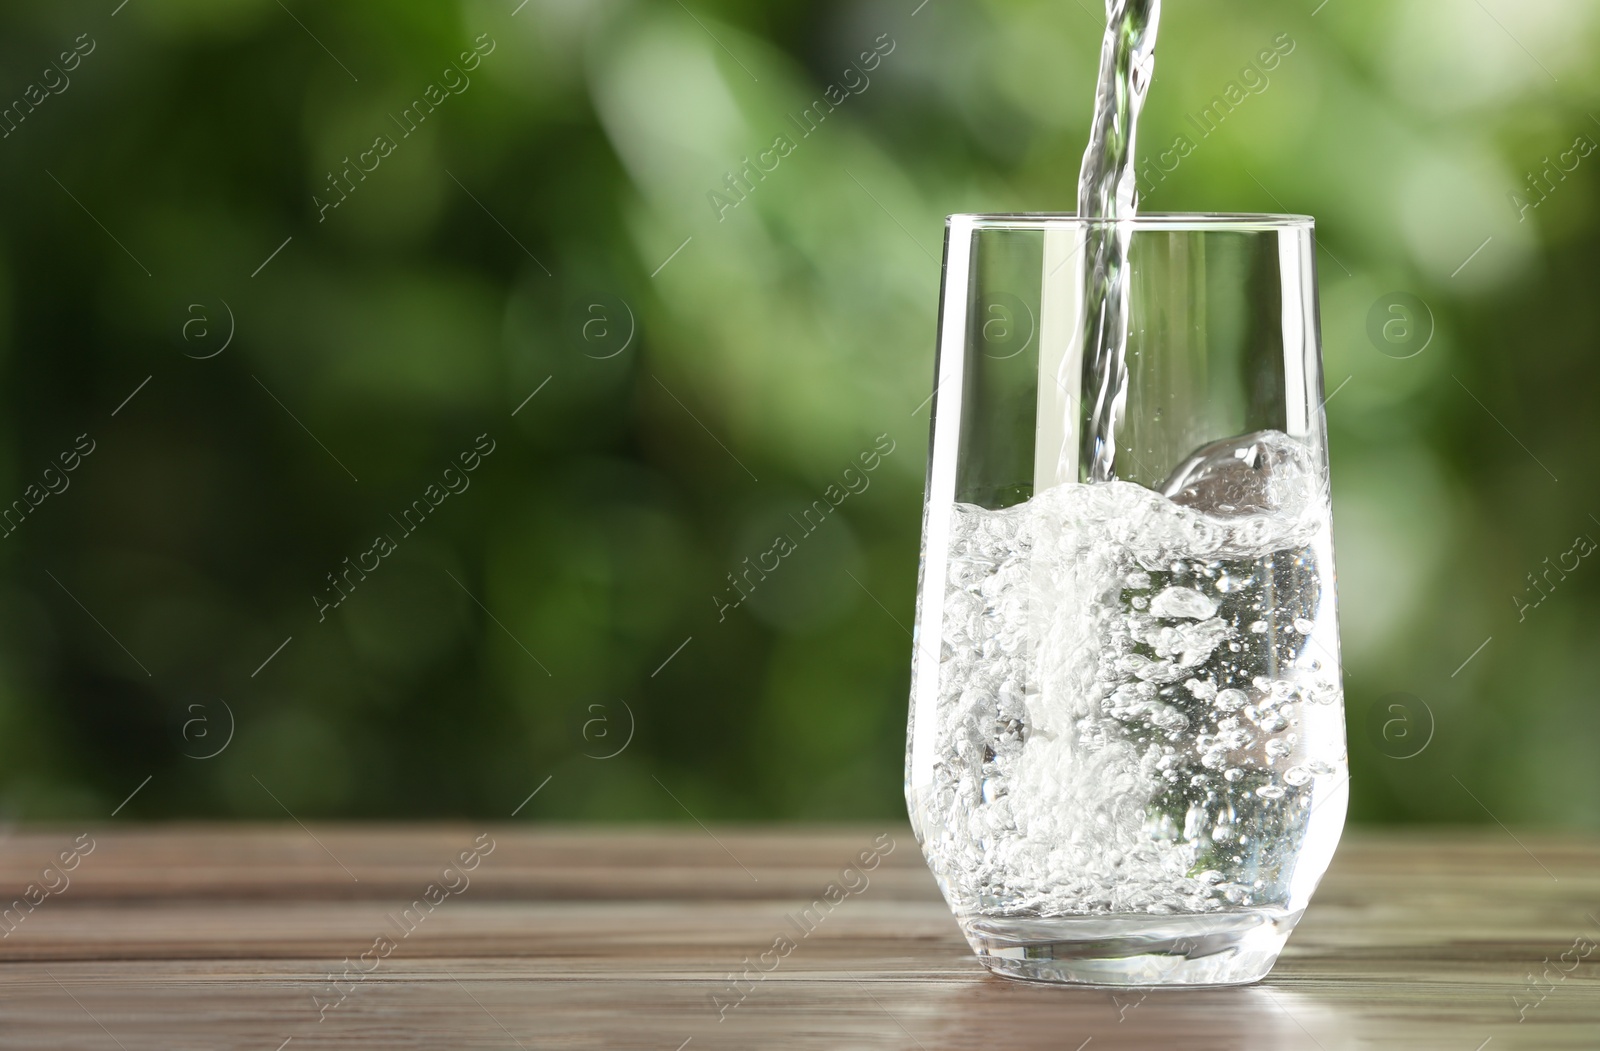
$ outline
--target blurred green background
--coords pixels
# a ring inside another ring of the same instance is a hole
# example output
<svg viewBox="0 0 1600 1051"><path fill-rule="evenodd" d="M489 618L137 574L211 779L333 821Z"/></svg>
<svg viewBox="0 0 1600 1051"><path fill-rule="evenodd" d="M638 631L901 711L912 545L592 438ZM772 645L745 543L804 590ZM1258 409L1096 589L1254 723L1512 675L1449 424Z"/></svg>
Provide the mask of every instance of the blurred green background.
<svg viewBox="0 0 1600 1051"><path fill-rule="evenodd" d="M0 346L0 500L24 500L0 548L0 814L9 819L104 818L136 789L118 817L508 817L556 819L830 819L898 816L943 215L951 211L1071 210L1104 15L1093 0L903 0L857 3L578 0L352 3L250 0L99 0L9 7L0 16ZM1600 533L1596 417L1596 157L1573 148L1600 135L1600 8L1579 2L1168 1L1141 145L1151 158L1188 136L1179 164L1146 177L1149 210L1294 211L1316 215L1356 819L1600 826L1596 629L1600 568L1570 553ZM880 439L893 449L832 517L734 610L727 580ZM397 543L335 609L331 581L385 532ZM455 487L409 536L396 520L450 478ZM444 473L483 434L494 449L470 475ZM739 200L726 183L748 158L767 170ZM1426 317L1388 313L1393 292L1420 297Z"/></svg>

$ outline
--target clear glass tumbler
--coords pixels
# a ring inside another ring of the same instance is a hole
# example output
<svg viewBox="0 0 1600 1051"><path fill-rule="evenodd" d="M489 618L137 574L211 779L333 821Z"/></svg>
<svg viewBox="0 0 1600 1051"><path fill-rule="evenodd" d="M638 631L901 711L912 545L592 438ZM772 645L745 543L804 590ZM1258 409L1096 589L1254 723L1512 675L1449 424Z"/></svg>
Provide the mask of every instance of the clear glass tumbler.
<svg viewBox="0 0 1600 1051"><path fill-rule="evenodd" d="M1294 215L1145 215L1131 223L1126 387L1112 434L1114 480L1089 483L1095 389L1083 359L1083 245L1092 221L1054 215L954 215L948 219L908 737L906 792L910 817L929 864L974 951L991 970L1010 977L1100 985L1222 985L1255 982L1269 971L1331 858L1344 821L1348 789L1322 388L1312 220Z"/></svg>

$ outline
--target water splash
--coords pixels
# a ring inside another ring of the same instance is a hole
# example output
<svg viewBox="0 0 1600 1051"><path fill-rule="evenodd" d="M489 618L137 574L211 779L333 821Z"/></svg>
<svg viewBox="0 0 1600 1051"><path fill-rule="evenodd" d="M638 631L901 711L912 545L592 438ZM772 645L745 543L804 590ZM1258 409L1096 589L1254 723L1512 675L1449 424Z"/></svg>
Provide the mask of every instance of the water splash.
<svg viewBox="0 0 1600 1051"><path fill-rule="evenodd" d="M1172 498L1128 481L1058 485L1021 504L996 511L958 502L951 510L949 559L938 630L941 656L937 702L924 717L934 720L932 775L913 800L928 861L959 912L1019 916L1200 913L1289 904L1299 860L1339 833L1339 809L1318 809L1347 780L1336 650L1329 504L1325 472L1302 442L1271 430L1204 447L1168 483Z"/></svg>

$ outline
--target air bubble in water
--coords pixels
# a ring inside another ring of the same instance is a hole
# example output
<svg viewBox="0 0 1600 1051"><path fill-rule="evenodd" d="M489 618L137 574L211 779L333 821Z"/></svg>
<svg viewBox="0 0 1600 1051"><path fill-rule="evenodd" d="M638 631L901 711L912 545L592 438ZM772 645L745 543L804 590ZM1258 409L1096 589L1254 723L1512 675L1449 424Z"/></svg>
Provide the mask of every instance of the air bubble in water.
<svg viewBox="0 0 1600 1051"><path fill-rule="evenodd" d="M1238 689L1230 688L1218 692L1215 696L1214 703L1217 708L1229 712L1236 711L1244 707L1248 702L1248 695Z"/></svg>
<svg viewBox="0 0 1600 1051"><path fill-rule="evenodd" d="M1174 586L1163 591L1151 601L1150 611L1153 616L1168 618L1184 618L1196 620L1204 620L1211 617L1216 609L1216 602L1199 591L1191 588Z"/></svg>
<svg viewBox="0 0 1600 1051"><path fill-rule="evenodd" d="M1269 734L1279 732L1288 727L1290 721L1278 711L1260 713L1255 721L1262 731Z"/></svg>

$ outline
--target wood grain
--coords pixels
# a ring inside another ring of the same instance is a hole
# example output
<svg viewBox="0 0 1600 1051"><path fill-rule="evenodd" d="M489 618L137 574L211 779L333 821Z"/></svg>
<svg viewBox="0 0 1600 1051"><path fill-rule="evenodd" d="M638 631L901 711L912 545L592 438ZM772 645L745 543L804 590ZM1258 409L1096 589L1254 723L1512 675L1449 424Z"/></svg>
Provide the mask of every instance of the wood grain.
<svg viewBox="0 0 1600 1051"><path fill-rule="evenodd" d="M971 958L905 827L648 829L475 826L185 826L135 829L31 827L0 839L0 937L0 1049L108 1049L638 1048L884 1048L1008 1050L1018 1048L1322 1049L1384 1047L1461 1051L1600 1047L1600 949L1574 963L1574 941L1600 942L1600 843L1488 830L1350 834L1280 963L1266 983L1242 990L1116 994L1035 986L992 978ZM803 938L791 920L877 840L894 844L879 866ZM729 983L782 933L799 946L761 981ZM382 937L391 945L363 978L341 976ZM95 845L69 873L44 872L78 841ZM494 845L469 872L444 871L475 843Z"/></svg>

